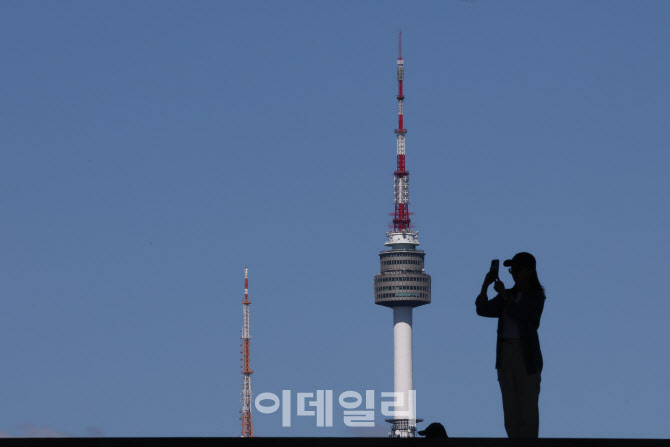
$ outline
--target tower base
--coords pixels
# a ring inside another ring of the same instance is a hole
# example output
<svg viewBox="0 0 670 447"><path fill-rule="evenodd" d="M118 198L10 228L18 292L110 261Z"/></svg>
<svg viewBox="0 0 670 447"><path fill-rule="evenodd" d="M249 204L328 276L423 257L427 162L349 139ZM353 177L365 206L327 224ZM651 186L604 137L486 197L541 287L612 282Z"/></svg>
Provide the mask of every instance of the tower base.
<svg viewBox="0 0 670 447"><path fill-rule="evenodd" d="M416 423L423 422L423 419L416 419L411 421L411 424L409 419L386 419L385 421L391 424L391 431L389 434L389 438L412 438L416 437Z"/></svg>

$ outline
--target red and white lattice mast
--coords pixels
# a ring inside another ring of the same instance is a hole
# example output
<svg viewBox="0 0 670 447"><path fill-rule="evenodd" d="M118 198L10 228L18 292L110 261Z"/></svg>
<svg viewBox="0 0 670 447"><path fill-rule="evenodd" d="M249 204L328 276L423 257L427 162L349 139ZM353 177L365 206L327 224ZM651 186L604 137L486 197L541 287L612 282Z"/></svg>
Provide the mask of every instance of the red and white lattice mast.
<svg viewBox="0 0 670 447"><path fill-rule="evenodd" d="M398 128L395 129L396 137L397 166L394 175L394 198L395 206L393 222L393 231L388 233L389 238L389 245L393 243L416 243L418 246L418 233L411 231L410 226L411 221L409 210L409 173L406 169L405 158L405 135L407 131L404 127L403 119L404 113L404 96L403 92L404 70L404 61L402 57L401 35L399 32L399 39L398 44L399 56L397 62L397 69L398 91L397 97L398 103Z"/></svg>
<svg viewBox="0 0 670 447"><path fill-rule="evenodd" d="M249 345L250 341L249 326L250 321L249 310L250 301L248 294L248 268L245 268L244 273L245 279L243 309L242 345L242 370L243 380L241 421L242 419L241 437L253 437L252 411L251 413L252 403L251 375L254 371L250 369L250 354Z"/></svg>

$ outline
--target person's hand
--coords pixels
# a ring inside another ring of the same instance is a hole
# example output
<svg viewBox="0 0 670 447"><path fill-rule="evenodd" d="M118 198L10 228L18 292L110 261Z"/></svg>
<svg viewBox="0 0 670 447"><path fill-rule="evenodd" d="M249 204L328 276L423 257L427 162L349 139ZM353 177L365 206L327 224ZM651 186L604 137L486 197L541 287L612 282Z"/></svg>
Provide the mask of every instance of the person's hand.
<svg viewBox="0 0 670 447"><path fill-rule="evenodd" d="M485 289L487 289L490 284L496 281L496 275L492 272L490 271L486 274L482 288Z"/></svg>
<svg viewBox="0 0 670 447"><path fill-rule="evenodd" d="M496 278L495 280L494 289L494 290L500 294L504 292L505 291L505 287L504 283L500 280Z"/></svg>

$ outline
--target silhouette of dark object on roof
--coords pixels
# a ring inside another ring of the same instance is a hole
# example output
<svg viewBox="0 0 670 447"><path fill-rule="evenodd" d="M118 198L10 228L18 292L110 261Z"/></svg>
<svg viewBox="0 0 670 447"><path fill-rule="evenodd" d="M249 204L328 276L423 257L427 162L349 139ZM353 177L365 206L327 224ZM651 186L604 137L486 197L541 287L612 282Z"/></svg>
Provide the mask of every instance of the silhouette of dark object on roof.
<svg viewBox="0 0 670 447"><path fill-rule="evenodd" d="M441 423L434 422L429 425L426 429L419 431L418 434L427 438L448 438L446 431L444 427Z"/></svg>

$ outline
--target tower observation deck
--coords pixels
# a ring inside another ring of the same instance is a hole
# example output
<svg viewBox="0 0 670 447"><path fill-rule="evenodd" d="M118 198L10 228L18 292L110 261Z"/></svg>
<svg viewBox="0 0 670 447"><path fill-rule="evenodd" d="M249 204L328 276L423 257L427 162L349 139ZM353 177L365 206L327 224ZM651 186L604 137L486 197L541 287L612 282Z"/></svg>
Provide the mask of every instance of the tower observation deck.
<svg viewBox="0 0 670 447"><path fill-rule="evenodd" d="M414 248L412 244L395 244L394 248L379 253L380 259L380 273L374 276L375 296L375 304L391 307L402 306L417 307L431 302L431 277L425 271L424 262L425 252Z"/></svg>
<svg viewBox="0 0 670 447"><path fill-rule="evenodd" d="M404 402L395 408L399 413L392 419L386 419L392 424L390 436L408 438L415 436L416 424L421 419L416 419L415 391L413 386L412 345L412 308L431 303L431 278L425 271L425 252L415 248L419 245L418 232L411 230L409 207L409 173L406 169L405 149L404 106L403 82L404 78L404 62L401 51L401 38L399 34L399 56L397 62L398 96L398 127L395 131L396 137L396 155L397 167L394 173L394 209L393 230L386 233L388 239L384 244L390 248L379 253L380 261L380 272L374 278L375 304L392 308L394 319L394 391Z"/></svg>

